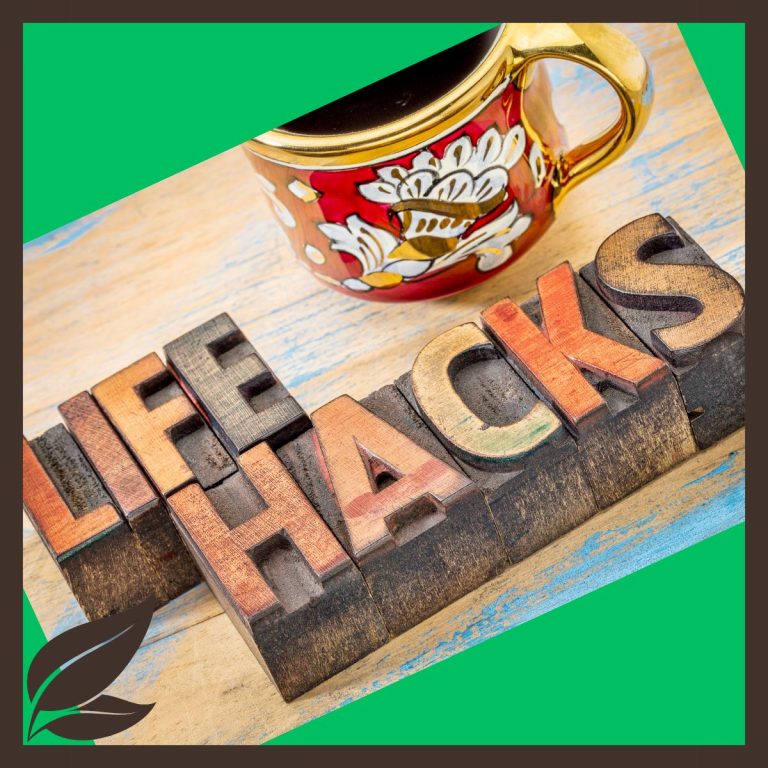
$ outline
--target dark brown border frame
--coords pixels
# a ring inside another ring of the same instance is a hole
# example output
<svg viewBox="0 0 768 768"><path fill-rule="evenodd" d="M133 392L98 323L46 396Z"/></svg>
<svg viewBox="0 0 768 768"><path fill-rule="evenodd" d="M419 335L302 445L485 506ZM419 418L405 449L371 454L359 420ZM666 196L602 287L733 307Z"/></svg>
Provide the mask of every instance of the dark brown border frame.
<svg viewBox="0 0 768 768"><path fill-rule="evenodd" d="M0 390L7 412L2 437L3 486L9 491L6 515L17 516L21 501L18 437L22 432L22 262L19 257L23 206L18 184L22 182L22 24L26 22L137 22L141 21L238 22L315 21L319 22L404 21L499 21L514 14L519 21L678 21L747 22L747 136L758 136L765 119L765 99L758 72L764 71L761 16L756 3L731 2L726 6L706 0L684 0L671 8L668 2L645 0L642 5L600 1L581 4L559 0L523 7L508 0L486 0L480 6L427 0L401 8L352 0L337 0L333 3L293 0L290 5L221 0L214 5L136 0L129 4L106 3L102 0L81 0L75 4L38 0L33 4L4 9L2 29L7 38L1 50L5 73L13 73L4 91L8 108L2 130L7 134L6 153L18 181L14 189L6 187L3 235L8 242L0 287L3 345L9 368L0 379ZM222 747L228 760L258 761L260 765L305 765L311 761L337 765L347 762L372 766L408 759L464 766L472 759L531 762L537 765L561 764L566 761L598 766L639 764L756 765L765 750L765 726L761 724L765 670L765 567L760 551L767 522L760 508L768 495L765 472L749 472L746 507L751 510L747 541L747 747L286 747L261 749L256 756L244 747ZM0 561L2 605L18 622L0 641L7 668L16 683L5 687L0 706L5 753L14 765L50 765L51 761L75 760L81 765L134 765L137 757L128 747L113 747L106 757L103 751L66 747L21 747L22 723L18 695L22 690L21 639L22 548L10 543ZM753 333L747 343L749 366L747 399L750 416L748 463L758 469L765 464L767 450L761 439L762 398L759 389L767 364L759 337ZM142 762L185 760L188 765L205 764L213 756L202 747L139 747ZM748 198L758 211L766 206L765 153L752 151L747 179ZM759 289L768 267L760 241L761 228L747 224L747 240L756 254L749 263L752 292ZM765 327L766 302L754 301L750 311L752 329Z"/></svg>

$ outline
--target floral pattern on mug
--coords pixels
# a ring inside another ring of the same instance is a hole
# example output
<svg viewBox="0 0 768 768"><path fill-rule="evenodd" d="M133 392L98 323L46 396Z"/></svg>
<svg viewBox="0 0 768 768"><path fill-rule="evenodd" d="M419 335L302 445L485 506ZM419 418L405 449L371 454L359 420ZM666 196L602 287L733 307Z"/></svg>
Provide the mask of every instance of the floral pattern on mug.
<svg viewBox="0 0 768 768"><path fill-rule="evenodd" d="M350 290L362 292L393 287L440 272L475 255L477 271L487 272L500 266L512 258L514 241L528 229L532 217L520 214L517 202L513 200L498 216L473 229L479 220L501 210L509 195L509 171L525 155L526 133L520 124L514 126L503 136L495 125L490 127L473 143L469 136L463 135L446 146L441 158L428 148L416 154L409 169L397 164L378 168L376 180L359 184L358 193L368 201L387 206L387 216L399 220L399 234L367 222L357 214L349 215L342 224L324 222L317 225L334 250L348 254L358 260L362 268L361 275L340 280L340 285ZM535 186L539 188L546 173L546 164L540 147L534 142L529 153L528 162Z"/></svg>

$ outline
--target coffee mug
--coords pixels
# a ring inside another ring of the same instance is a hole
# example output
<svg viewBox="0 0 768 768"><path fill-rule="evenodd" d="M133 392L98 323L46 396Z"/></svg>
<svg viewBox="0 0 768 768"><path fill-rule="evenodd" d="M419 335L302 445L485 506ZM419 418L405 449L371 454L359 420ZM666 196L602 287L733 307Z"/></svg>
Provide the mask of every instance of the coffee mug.
<svg viewBox="0 0 768 768"><path fill-rule="evenodd" d="M547 229L565 192L621 155L641 131L649 112L652 94L650 71L641 53L624 35L604 24L509 23L496 28L246 143L245 150L300 263L323 281L344 293L372 301L420 300L450 295L488 279L520 257ZM607 131L585 144L569 149L552 107L550 82L540 60L548 58L566 59L587 66L605 78L619 96L620 116Z"/></svg>

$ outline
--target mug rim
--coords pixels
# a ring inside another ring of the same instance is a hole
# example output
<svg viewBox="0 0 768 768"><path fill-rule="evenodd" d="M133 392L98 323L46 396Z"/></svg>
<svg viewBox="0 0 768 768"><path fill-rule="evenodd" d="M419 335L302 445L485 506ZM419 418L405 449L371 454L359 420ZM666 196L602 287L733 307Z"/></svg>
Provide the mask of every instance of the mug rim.
<svg viewBox="0 0 768 768"><path fill-rule="evenodd" d="M452 88L420 109L398 119L357 131L333 134L302 134L278 128L266 132L247 141L243 146L247 151L261 158L291 167L310 169L320 169L329 167L349 169L387 160L417 149L450 133L461 123L469 120L492 99L506 82L512 68L511 23L501 23L494 40L477 66Z"/></svg>

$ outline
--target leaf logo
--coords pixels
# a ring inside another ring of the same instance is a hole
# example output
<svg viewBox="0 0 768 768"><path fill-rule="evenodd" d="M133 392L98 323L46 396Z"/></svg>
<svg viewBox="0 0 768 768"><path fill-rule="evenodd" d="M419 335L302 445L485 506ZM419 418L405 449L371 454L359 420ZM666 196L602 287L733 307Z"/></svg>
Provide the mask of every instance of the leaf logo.
<svg viewBox="0 0 768 768"><path fill-rule="evenodd" d="M116 734L136 724L150 712L155 704L137 704L102 693L123 671L136 653L148 629L153 613L154 602L151 598L132 609L70 629L49 641L36 655L27 671L27 690L33 709L28 729L28 741L44 729L71 740L91 740ZM42 713L47 713L47 722L35 730L35 724Z"/></svg>

